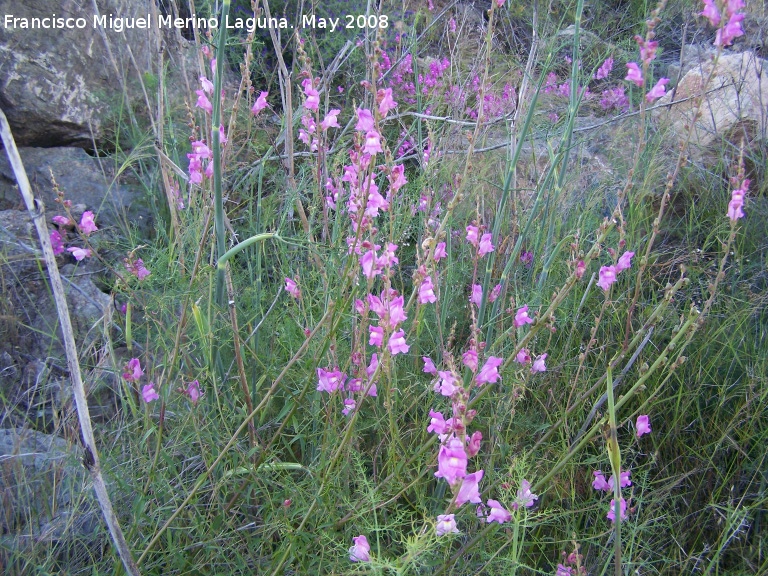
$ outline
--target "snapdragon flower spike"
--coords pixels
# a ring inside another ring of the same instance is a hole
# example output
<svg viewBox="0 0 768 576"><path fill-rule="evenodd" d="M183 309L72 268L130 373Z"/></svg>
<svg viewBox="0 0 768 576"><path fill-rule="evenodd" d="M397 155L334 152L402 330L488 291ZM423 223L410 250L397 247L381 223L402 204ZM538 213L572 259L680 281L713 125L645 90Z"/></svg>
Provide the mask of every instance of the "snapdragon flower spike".
<svg viewBox="0 0 768 576"><path fill-rule="evenodd" d="M740 187L732 192L732 197L729 203L727 213L728 218L733 222L745 216L745 215L742 209L746 192L750 184L750 180L745 178Z"/></svg>
<svg viewBox="0 0 768 576"><path fill-rule="evenodd" d="M627 518L627 503L625 499L621 497L620 502L620 513L622 521ZM615 501L613 498L610 503L609 512L607 513L607 517L613 524L615 521Z"/></svg>
<svg viewBox="0 0 768 576"><path fill-rule="evenodd" d="M446 444L441 445L438 456L438 470L434 475L439 478L443 478L452 486L467 475L467 455L462 441L453 435Z"/></svg>
<svg viewBox="0 0 768 576"><path fill-rule="evenodd" d="M492 499L488 499L487 504L490 509L487 516L486 521L488 523L497 522L500 524L511 520L511 513L502 506L498 501Z"/></svg>
<svg viewBox="0 0 768 576"><path fill-rule="evenodd" d="M360 535L353 538L353 545L349 550L349 557L351 562L370 562L370 546L365 535Z"/></svg>
<svg viewBox="0 0 768 576"><path fill-rule="evenodd" d="M745 14L741 13L731 13L727 24L722 28L717 30L714 46L730 46L735 38L745 35L741 24L745 17Z"/></svg>
<svg viewBox="0 0 768 576"><path fill-rule="evenodd" d="M479 470L463 477L461 485L456 496L455 503L458 508L467 502L478 503L482 502L479 491L479 483L484 475L484 470Z"/></svg>
<svg viewBox="0 0 768 576"><path fill-rule="evenodd" d="M317 391L332 393L338 390L343 390L346 379L346 374L337 369L335 370L327 370L320 368L317 369L318 382Z"/></svg>
<svg viewBox="0 0 768 576"><path fill-rule="evenodd" d="M523 326L527 324L531 324L535 321L528 316L528 305L526 305L517 310L513 323L514 327L518 328Z"/></svg>
<svg viewBox="0 0 768 576"><path fill-rule="evenodd" d="M319 93L315 88L314 90L312 79L307 78L301 82L306 99L304 103L305 108L314 111L318 111L319 107Z"/></svg>
<svg viewBox="0 0 768 576"><path fill-rule="evenodd" d="M145 267L142 259L137 259L133 261L126 259L125 262L126 269L132 274L140 281L142 281L152 273Z"/></svg>
<svg viewBox="0 0 768 576"><path fill-rule="evenodd" d="M451 533L459 533L455 519L454 514L450 514L446 515L437 515L436 534L439 537Z"/></svg>
<svg viewBox="0 0 768 576"><path fill-rule="evenodd" d="M251 109L251 111L255 116L257 115L268 106L267 100L268 92L262 90L259 95Z"/></svg>
<svg viewBox="0 0 768 576"><path fill-rule="evenodd" d="M98 230L94 220L95 217L92 211L86 211L82 214L80 222L79 227L82 232L87 235Z"/></svg>
<svg viewBox="0 0 768 576"><path fill-rule="evenodd" d="M635 39L640 49L641 60L646 64L650 64L655 59L658 46L658 41L647 41L642 37L636 34Z"/></svg>
<svg viewBox="0 0 768 576"><path fill-rule="evenodd" d="M599 279L597 285L605 291L609 290L611 285L616 282L616 274L617 274L615 266L602 266L599 272Z"/></svg>
<svg viewBox="0 0 768 576"><path fill-rule="evenodd" d="M638 438L646 434L651 432L651 428L648 415L641 415L637 418L635 427L636 429L636 435Z"/></svg>
<svg viewBox="0 0 768 576"><path fill-rule="evenodd" d="M644 83L642 72L636 62L631 62L626 65L628 69L628 74L624 79L632 82L638 86L638 87L642 87Z"/></svg>
<svg viewBox="0 0 768 576"><path fill-rule="evenodd" d="M532 493L530 483L526 480L522 480L521 487L517 493L517 505L525 507L532 507L537 499L538 501L538 495Z"/></svg>
<svg viewBox="0 0 768 576"><path fill-rule="evenodd" d="M476 384L479 386L488 383L496 383L501 377L498 371L498 367L503 363L503 358L499 357L489 356L482 368L476 377Z"/></svg>

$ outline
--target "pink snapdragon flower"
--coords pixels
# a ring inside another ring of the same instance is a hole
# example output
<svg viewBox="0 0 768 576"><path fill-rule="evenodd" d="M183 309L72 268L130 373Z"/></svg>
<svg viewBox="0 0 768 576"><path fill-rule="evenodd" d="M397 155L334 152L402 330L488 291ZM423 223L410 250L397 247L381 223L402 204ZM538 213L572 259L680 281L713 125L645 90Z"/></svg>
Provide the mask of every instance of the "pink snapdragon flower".
<svg viewBox="0 0 768 576"><path fill-rule="evenodd" d="M204 76L200 76L199 78L203 91L207 94L212 94L214 89L214 85L208 78Z"/></svg>
<svg viewBox="0 0 768 576"><path fill-rule="evenodd" d="M437 375L437 370L435 365L431 358L425 356L422 357L424 364L423 372L430 374Z"/></svg>
<svg viewBox="0 0 768 576"><path fill-rule="evenodd" d="M638 438L646 434L651 432L651 428L648 415L639 415L636 421L636 435Z"/></svg>
<svg viewBox="0 0 768 576"><path fill-rule="evenodd" d="M408 181L405 176L405 169L403 165L397 165L392 168L392 171L389 177L390 185L392 192L396 192L409 182Z"/></svg>
<svg viewBox="0 0 768 576"><path fill-rule="evenodd" d="M377 95L377 100L379 103L379 111L382 117L385 117L389 111L397 107L398 103L394 101L392 93L392 88L388 88L384 89L379 89Z"/></svg>
<svg viewBox="0 0 768 576"><path fill-rule="evenodd" d="M481 257L494 251L495 247L492 243L492 236L489 232L485 234L483 234L478 247L478 253L480 257Z"/></svg>
<svg viewBox="0 0 768 576"><path fill-rule="evenodd" d="M434 256L434 261L438 261L443 258L447 257L446 246L446 242L441 242L436 245Z"/></svg>
<svg viewBox="0 0 768 576"><path fill-rule="evenodd" d="M478 386L488 383L495 384L501 377L497 369L503 362L503 358L499 357L489 356L482 368L476 377L476 382Z"/></svg>
<svg viewBox="0 0 768 576"><path fill-rule="evenodd" d="M486 519L487 523L497 522L500 524L511 520L511 513L502 506L498 501L492 499L488 499L487 504L490 510Z"/></svg>
<svg viewBox="0 0 768 576"><path fill-rule="evenodd" d="M194 380L187 385L186 389L183 390L183 393L188 396L193 405L197 403L199 399L202 395L200 389L200 384L198 380Z"/></svg>
<svg viewBox="0 0 768 576"><path fill-rule="evenodd" d="M545 372L547 369L545 363L545 361L548 355L549 354L545 353L535 359L531 368L531 373L541 372Z"/></svg>
<svg viewBox="0 0 768 576"><path fill-rule="evenodd" d="M357 108L358 121L354 129L365 132L366 133L374 129L374 120L371 111L368 109Z"/></svg>
<svg viewBox="0 0 768 576"><path fill-rule="evenodd" d="M621 498L619 503L620 507L620 512L621 520L625 520L627 517L627 503L625 499ZM607 517L612 523L615 522L615 499L612 499L610 503L609 512L607 513Z"/></svg>
<svg viewBox="0 0 768 576"><path fill-rule="evenodd" d="M213 107L204 90L197 90L196 93L198 97L196 104L196 106L202 109L209 114L211 114L213 110Z"/></svg>
<svg viewBox="0 0 768 576"><path fill-rule="evenodd" d="M474 372L477 370L478 364L478 355L476 350L470 349L465 352L462 356L462 360L463 364L469 368Z"/></svg>
<svg viewBox="0 0 768 576"><path fill-rule="evenodd" d="M526 324L531 324L535 321L528 316L528 305L526 305L517 310L513 323L514 327L518 328L523 326Z"/></svg>
<svg viewBox="0 0 768 576"><path fill-rule="evenodd" d="M457 384L458 380L451 371L439 371L438 373L440 380L435 383L434 390L444 396L449 397L453 395L458 389Z"/></svg>
<svg viewBox="0 0 768 576"><path fill-rule="evenodd" d="M312 79L306 78L302 83L303 88L306 99L304 105L307 110L318 111L320 102L319 97L319 93L313 86Z"/></svg>
<svg viewBox="0 0 768 576"><path fill-rule="evenodd" d="M60 215L55 215L52 219L53 223L54 223L60 226L68 226L72 224L72 222L68 217Z"/></svg>
<svg viewBox="0 0 768 576"><path fill-rule="evenodd" d="M439 537L451 533L459 533L455 519L454 514L450 514L446 515L437 515L436 534Z"/></svg>
<svg viewBox="0 0 768 576"><path fill-rule="evenodd" d="M427 428L427 433L435 433L439 435L447 433L450 429L450 427L446 421L442 413L430 410L429 414L430 418L430 423Z"/></svg>
<svg viewBox="0 0 768 576"><path fill-rule="evenodd" d="M616 282L616 266L604 266L600 268L599 275L599 279L597 285L605 291L609 290L611 285Z"/></svg>
<svg viewBox="0 0 768 576"><path fill-rule="evenodd" d="M472 457L476 455L480 450L482 442L482 433L479 431L475 431L468 440L467 446L467 450L468 456Z"/></svg>
<svg viewBox="0 0 768 576"><path fill-rule="evenodd" d="M472 287L470 298L469 297L470 303L474 304L479 307L482 301L482 286L478 284L473 284Z"/></svg>
<svg viewBox="0 0 768 576"><path fill-rule="evenodd" d="M665 89L665 85L669 82L669 78L661 78L656 84L646 95L646 100L650 103L654 101L659 98L663 97L666 93Z"/></svg>
<svg viewBox="0 0 768 576"><path fill-rule="evenodd" d="M622 271L631 268L631 260L635 253L630 251L625 251L619 259L615 267L616 271L616 274L618 274Z"/></svg>
<svg viewBox="0 0 768 576"><path fill-rule="evenodd" d="M463 443L459 438L452 436L446 444L441 445L438 456L438 470L434 475L439 478L443 478L452 486L467 475L467 455Z"/></svg>
<svg viewBox="0 0 768 576"><path fill-rule="evenodd" d="M338 122L338 115L341 111L338 109L333 109L328 112L323 120L320 125L322 130L326 131L330 128L339 128L340 126Z"/></svg>
<svg viewBox="0 0 768 576"><path fill-rule="evenodd" d="M321 368L317 369L318 382L317 391L332 393L338 390L343 390L346 374L337 369L332 371Z"/></svg>
<svg viewBox="0 0 768 576"><path fill-rule="evenodd" d="M87 235L98 230L94 220L95 217L92 211L85 211L82 215L80 222L79 227L82 232Z"/></svg>
<svg viewBox="0 0 768 576"><path fill-rule="evenodd" d="M631 62L626 65L628 69L628 73L625 80L635 83L638 87L642 87L644 82L642 72L636 62Z"/></svg>
<svg viewBox="0 0 768 576"><path fill-rule="evenodd" d="M531 484L526 480L522 480L521 487L517 493L517 504L524 507L532 507L537 499L538 501L538 495L532 493L531 488Z"/></svg>
<svg viewBox="0 0 768 576"><path fill-rule="evenodd" d="M630 479L631 471L621 471L620 473L619 484L621 488L629 487L633 484ZM609 487L609 491L613 492L614 488L615 480L615 476L611 475L607 482Z"/></svg>
<svg viewBox="0 0 768 576"><path fill-rule="evenodd" d="M462 483L456 496L455 505L460 506L467 502L476 503L480 503L481 499L479 491L479 483L484 475L484 470L479 470L471 474L464 476Z"/></svg>
<svg viewBox="0 0 768 576"><path fill-rule="evenodd" d="M301 297L301 292L297 284L293 279L286 277L285 280L285 289L293 298L297 299Z"/></svg>
<svg viewBox="0 0 768 576"><path fill-rule="evenodd" d="M581 279L583 276L586 270L586 265L584 261L583 260L579 260L576 266L576 269L575 274L577 279Z"/></svg>
<svg viewBox="0 0 768 576"><path fill-rule="evenodd" d="M370 546L365 535L360 535L353 538L353 546L349 548L349 557L351 562L370 562Z"/></svg>
<svg viewBox="0 0 768 576"><path fill-rule="evenodd" d="M420 286L419 291L418 300L420 304L433 303L437 301L437 298L434 292L434 288L431 277L425 277Z"/></svg>
<svg viewBox="0 0 768 576"><path fill-rule="evenodd" d="M411 347L406 343L405 336L405 332L401 329L390 336L388 343L389 348L390 352L393 356L402 353L407 353Z"/></svg>
<svg viewBox="0 0 768 576"><path fill-rule="evenodd" d="M742 209L746 192L750 184L750 180L745 178L740 187L732 192L732 197L729 203L727 213L728 218L733 222L745 216L745 215Z"/></svg>
<svg viewBox="0 0 768 576"><path fill-rule="evenodd" d="M610 491L611 488L601 470L597 470L593 472L594 479L592 483L592 487L596 490L601 491Z"/></svg>
<svg viewBox="0 0 768 576"><path fill-rule="evenodd" d="M383 345L383 341L384 331L383 327L369 325L369 330L370 334L369 339L369 345L380 347Z"/></svg>
<svg viewBox="0 0 768 576"><path fill-rule="evenodd" d="M703 0L704 6L704 10L698 14L708 19L711 25L715 28L719 26L721 19L721 15L714 1L715 0Z"/></svg>
<svg viewBox="0 0 768 576"><path fill-rule="evenodd" d="M517 354L515 359L518 363L523 364L527 364L531 362L531 358L529 350L526 348L522 348Z"/></svg>
<svg viewBox="0 0 768 576"><path fill-rule="evenodd" d="M268 106L267 100L268 92L262 90L259 95L251 109L251 112L255 115L257 115Z"/></svg>
<svg viewBox="0 0 768 576"><path fill-rule="evenodd" d="M140 365L140 360L137 358L132 358L126 363L125 367L125 371L123 374L124 379L130 382L135 382L139 380L144 375L144 371L142 369Z"/></svg>
<svg viewBox="0 0 768 576"><path fill-rule="evenodd" d="M54 255L56 256L64 252L65 250L62 237L59 232L55 230L51 230L49 234L51 244Z"/></svg>
<svg viewBox="0 0 768 576"><path fill-rule="evenodd" d="M71 253L77 261L81 261L87 257L91 257L92 253L90 249L72 246L74 247L67 248L67 251Z"/></svg>
<svg viewBox="0 0 768 576"><path fill-rule="evenodd" d="M145 267L142 259L137 259L133 261L126 259L125 264L127 270L132 274L137 277L138 280L142 281L152 273Z"/></svg>
<svg viewBox="0 0 768 576"><path fill-rule="evenodd" d="M377 153L382 153L383 151L380 140L380 135L377 131L372 129L366 133L365 142L363 148L363 153L373 156Z"/></svg>
<svg viewBox="0 0 768 576"><path fill-rule="evenodd" d="M149 403L160 398L157 392L154 387L154 383L150 382L150 383L142 387L142 397L145 403Z"/></svg>
<svg viewBox="0 0 768 576"><path fill-rule="evenodd" d="M611 71L613 66L614 60L613 58L607 58L600 67L594 75L594 79L598 80L603 79L608 77Z"/></svg>
<svg viewBox="0 0 768 576"><path fill-rule="evenodd" d="M741 23L745 17L745 13L734 13L736 12L730 14L727 24L722 28L717 30L714 46L730 46L735 38L745 35Z"/></svg>
<svg viewBox="0 0 768 576"><path fill-rule="evenodd" d="M493 303L497 300L501 292L502 286L500 283L493 288L489 296L489 302Z"/></svg>
<svg viewBox="0 0 768 576"><path fill-rule="evenodd" d="M470 225L466 227L466 238L469 243L476 247L478 246L479 239L478 238L479 231L478 227Z"/></svg>

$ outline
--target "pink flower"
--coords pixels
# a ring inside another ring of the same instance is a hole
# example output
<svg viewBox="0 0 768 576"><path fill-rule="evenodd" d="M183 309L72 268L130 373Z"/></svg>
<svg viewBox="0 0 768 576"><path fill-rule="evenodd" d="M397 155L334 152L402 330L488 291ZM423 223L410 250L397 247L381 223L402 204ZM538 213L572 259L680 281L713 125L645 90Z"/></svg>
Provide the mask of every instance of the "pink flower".
<svg viewBox="0 0 768 576"><path fill-rule="evenodd" d="M128 271L135 276L141 281L142 281L152 273L145 267L142 259L137 259L134 261L129 261L127 258L125 265Z"/></svg>
<svg viewBox="0 0 768 576"><path fill-rule="evenodd" d="M435 365L431 358L425 356L421 358L424 360L424 365L423 372L426 373L435 375L437 374L437 370Z"/></svg>
<svg viewBox="0 0 768 576"><path fill-rule="evenodd" d="M494 522L503 523L511 520L511 513L504 508L497 500L489 499L486 504L491 508L486 520L488 524Z"/></svg>
<svg viewBox="0 0 768 576"><path fill-rule="evenodd" d="M584 261L582 260L581 260L577 263L575 272L577 280L582 278L584 274L586 269L586 265Z"/></svg>
<svg viewBox="0 0 768 576"><path fill-rule="evenodd" d="M142 397L145 403L149 403L160 398L154 387L154 384L150 382L150 383L142 387Z"/></svg>
<svg viewBox="0 0 768 576"><path fill-rule="evenodd" d="M390 185L392 192L397 192L401 188L408 182L404 175L404 165L397 165L393 167L392 172L389 177Z"/></svg>
<svg viewBox="0 0 768 576"><path fill-rule="evenodd" d="M473 284L470 298L470 302L480 307L482 300L482 287L478 284Z"/></svg>
<svg viewBox="0 0 768 576"><path fill-rule="evenodd" d="M339 109L331 109L327 114L323 120L320 125L322 130L326 131L330 128L339 128L338 120L337 118L340 111Z"/></svg>
<svg viewBox="0 0 768 576"><path fill-rule="evenodd" d="M399 296L393 299L389 304L389 322L392 327L395 327L407 319L404 310L404 296Z"/></svg>
<svg viewBox="0 0 768 576"><path fill-rule="evenodd" d="M449 397L453 395L458 389L456 386L458 380L451 371L439 371L438 374L440 378L439 382L436 383L434 390L444 396Z"/></svg>
<svg viewBox="0 0 768 576"><path fill-rule="evenodd" d="M187 388L184 390L184 394L188 396L190 400L193 404L196 404L201 396L200 385L198 380L195 380L188 384Z"/></svg>
<svg viewBox="0 0 768 576"><path fill-rule="evenodd" d="M620 498L620 512L621 520L625 520L627 517L627 511L626 513L627 505L625 498ZM611 499L609 510L607 517L611 522L615 522L615 499Z"/></svg>
<svg viewBox="0 0 768 576"><path fill-rule="evenodd" d="M605 291L608 291L611 285L616 282L616 266L604 266L600 268L599 275L599 279L597 285Z"/></svg>
<svg viewBox="0 0 768 576"><path fill-rule="evenodd" d="M646 94L646 99L649 103L665 95L665 85L669 82L669 78L661 78L651 90Z"/></svg>
<svg viewBox="0 0 768 576"><path fill-rule="evenodd" d="M502 7L505 1L506 0L494 0L496 1L496 5L500 8Z"/></svg>
<svg viewBox="0 0 768 576"><path fill-rule="evenodd" d="M285 277L285 289L292 297L297 299L301 296L301 292L296 283L293 279Z"/></svg>
<svg viewBox="0 0 768 576"><path fill-rule="evenodd" d="M434 293L434 289L431 278L429 275L423 281L420 286L419 291L418 300L420 304L433 303L437 301L437 297Z"/></svg>
<svg viewBox="0 0 768 576"><path fill-rule="evenodd" d="M198 95L198 99L196 103L196 106L202 109L208 113L211 114L213 110L212 104L207 97L204 90L197 90L196 93Z"/></svg>
<svg viewBox="0 0 768 576"><path fill-rule="evenodd" d="M531 362L531 357L528 349L524 348L517 353L516 358L517 363L526 364Z"/></svg>
<svg viewBox="0 0 768 576"><path fill-rule="evenodd" d="M390 352L393 356L402 353L408 353L410 346L406 343L404 331L401 329L390 336L388 343L389 348Z"/></svg>
<svg viewBox="0 0 768 576"><path fill-rule="evenodd" d="M479 231L478 227L470 225L466 227L466 238L469 243L476 247L478 246L478 237Z"/></svg>
<svg viewBox="0 0 768 576"><path fill-rule="evenodd" d="M453 514L447 515L437 515L436 531L436 535L439 537L449 533L459 533L455 519Z"/></svg>
<svg viewBox="0 0 768 576"><path fill-rule="evenodd" d="M611 487L600 470L595 470L593 474L595 478L593 481L592 485L595 490L604 491L611 491Z"/></svg>
<svg viewBox="0 0 768 576"><path fill-rule="evenodd" d="M624 270L631 268L631 260L635 253L630 251L625 251L619 259L616 265L615 269L617 274Z"/></svg>
<svg viewBox="0 0 768 576"><path fill-rule="evenodd" d="M355 127L356 130L359 130L367 133L368 132L374 129L374 120L370 110L358 108L360 109L357 109L358 121Z"/></svg>
<svg viewBox="0 0 768 576"><path fill-rule="evenodd" d="M486 383L496 383L501 377L498 371L498 367L503 363L503 358L490 356L485 363L476 377L476 382L478 386Z"/></svg>
<svg viewBox="0 0 768 576"><path fill-rule="evenodd" d="M67 217L60 215L55 215L52 219L52 221L56 224L60 226L67 226L71 224L71 220Z"/></svg>
<svg viewBox="0 0 768 576"><path fill-rule="evenodd" d="M479 244L479 249L478 253L480 257L485 255L494 251L495 247L492 243L492 236L489 232L485 234L483 234Z"/></svg>
<svg viewBox="0 0 768 576"><path fill-rule="evenodd" d="M363 149L363 152L372 156L378 153L382 153L383 151L381 147L380 140L380 135L377 131L372 129L366 133L365 142Z"/></svg>
<svg viewBox="0 0 768 576"><path fill-rule="evenodd" d="M446 246L446 242L441 242L436 245L434 256L435 261L438 261L443 258L447 257Z"/></svg>
<svg viewBox="0 0 768 576"><path fill-rule="evenodd" d="M732 222L735 222L737 219L745 217L742 209L745 195L750 183L750 179L745 179L742 183L740 188L733 191L731 201L729 202L727 215Z"/></svg>
<svg viewBox="0 0 768 576"><path fill-rule="evenodd" d="M223 125L219 125L219 141L222 146L226 145L228 143L228 139Z"/></svg>
<svg viewBox="0 0 768 576"><path fill-rule="evenodd" d="M199 77L203 91L208 94L212 94L213 90L214 90L214 86L212 82L204 76Z"/></svg>
<svg viewBox="0 0 768 576"><path fill-rule="evenodd" d="M598 80L603 79L608 77L612 69L614 61L613 58L607 58L595 74L594 79Z"/></svg>
<svg viewBox="0 0 768 576"><path fill-rule="evenodd" d="M646 41L642 36L636 35L635 39L639 46L640 50L641 59L644 63L648 64L655 59L656 55L656 51L658 47L658 41Z"/></svg>
<svg viewBox="0 0 768 576"><path fill-rule="evenodd" d="M309 79L306 79L304 86L304 91L306 98L304 105L308 110L317 111L319 108L320 99L319 101L319 92L313 88Z"/></svg>
<svg viewBox="0 0 768 576"><path fill-rule="evenodd" d="M343 404L344 404L344 408L342 409L342 413L345 417L346 416L352 411L353 411L356 405L354 399L350 398L345 398Z"/></svg>
<svg viewBox="0 0 768 576"><path fill-rule="evenodd" d="M703 16L709 20L710 24L714 27L718 27L721 20L721 16L719 11L713 0L703 0L705 7L703 11L698 14Z"/></svg>
<svg viewBox="0 0 768 576"><path fill-rule="evenodd" d="M491 303L495 302L498 298L500 294L502 288L501 284L497 284L492 290L489 296L489 300Z"/></svg>
<svg viewBox="0 0 768 576"><path fill-rule="evenodd" d="M353 545L349 550L349 557L352 562L370 562L370 546L365 535L360 535L353 538Z"/></svg>
<svg viewBox="0 0 768 576"><path fill-rule="evenodd" d="M54 255L59 255L65 251L61 234L57 230L52 230L49 234L50 240L52 247Z"/></svg>
<svg viewBox="0 0 768 576"><path fill-rule="evenodd" d="M397 107L397 103L393 99L392 92L392 88L388 88L384 89L378 89L377 99L379 103L379 111L382 117L386 116L389 111Z"/></svg>
<svg viewBox="0 0 768 576"><path fill-rule="evenodd" d="M364 275L369 279L371 279L377 275L381 274L381 270L378 266L376 255L374 250L369 250L360 258L360 262Z"/></svg>
<svg viewBox="0 0 768 576"><path fill-rule="evenodd" d="M741 24L745 17L745 14L741 13L732 13L726 25L717 31L714 46L728 46L732 44L733 40L737 37L743 36L744 34Z"/></svg>
<svg viewBox="0 0 768 576"><path fill-rule="evenodd" d="M464 447L463 442L454 436L446 444L440 447L438 458L438 470L434 475L439 478L444 478L450 485L454 485L458 481L466 476L467 458Z"/></svg>
<svg viewBox="0 0 768 576"><path fill-rule="evenodd" d="M259 96L256 100L251 110L254 115L257 115L268 106L267 100L268 92L262 91Z"/></svg>
<svg viewBox="0 0 768 576"><path fill-rule="evenodd" d="M535 321L529 317L527 312L529 307L526 305L517 310L515 317L513 321L513 325L517 328L524 326L526 324L531 324Z"/></svg>
<svg viewBox="0 0 768 576"><path fill-rule="evenodd" d="M636 63L631 62L626 65L628 69L628 73L625 80L635 83L638 87L642 87L644 82L642 72Z"/></svg>
<svg viewBox="0 0 768 576"><path fill-rule="evenodd" d="M97 226L95 224L94 219L95 217L92 211L85 211L82 215L79 226L81 231L87 235L98 230Z"/></svg>
<svg viewBox="0 0 768 576"><path fill-rule="evenodd" d="M338 370L332 371L327 371L319 367L317 370L318 381L318 385L316 389L317 391L332 393L343 388L346 378L346 374Z"/></svg>
<svg viewBox="0 0 768 576"><path fill-rule="evenodd" d="M465 352L462 356L463 364L469 368L474 372L477 370L478 364L478 353L474 350L470 349Z"/></svg>
<svg viewBox="0 0 768 576"><path fill-rule="evenodd" d="M479 470L471 474L464 476L462 483L456 496L455 505L460 506L467 502L476 503L480 503L481 501L479 490L479 481L483 478L484 472L483 470Z"/></svg>
<svg viewBox="0 0 768 576"><path fill-rule="evenodd" d="M131 358L127 363L125 367L126 372L123 373L123 378L128 381L137 381L145 374L141 368L139 358Z"/></svg>
<svg viewBox="0 0 768 576"><path fill-rule="evenodd" d="M442 413L430 410L429 414L430 418L430 423L427 428L427 432L430 433L444 434L449 431L450 427L445 420Z"/></svg>
<svg viewBox="0 0 768 576"><path fill-rule="evenodd" d="M555 576L575 576L574 572L572 567L565 566L561 563L558 563L556 571Z"/></svg>
<svg viewBox="0 0 768 576"><path fill-rule="evenodd" d="M521 484L521 489L518 490L517 495L517 503L521 506L528 507L532 507L537 499L538 499L538 495L532 493L530 484L527 480L523 480Z"/></svg>
<svg viewBox="0 0 768 576"><path fill-rule="evenodd" d="M383 338L384 332L383 327L369 325L369 330L370 334L369 339L369 345L374 345L378 347L381 347L383 343Z"/></svg>
<svg viewBox="0 0 768 576"><path fill-rule="evenodd" d="M78 247L70 247L66 249L74 256L77 261L81 261L85 258L91 256L91 251L92 250Z"/></svg>
<svg viewBox="0 0 768 576"><path fill-rule="evenodd" d="M482 440L482 433L479 431L475 431L469 439L467 446L467 450L468 456L472 457L476 455L479 451L481 446Z"/></svg>
<svg viewBox="0 0 768 576"><path fill-rule="evenodd" d="M623 488L628 487L632 485L630 478L631 471L620 471L620 487ZM609 491L613 492L615 481L615 476L612 475L608 480Z"/></svg>
<svg viewBox="0 0 768 576"><path fill-rule="evenodd" d="M648 415L639 415L636 421L636 434L638 438L643 435L651 432L651 428Z"/></svg>
<svg viewBox="0 0 768 576"><path fill-rule="evenodd" d="M535 360L531 368L531 373L542 372L547 370L545 363L548 354L544 353Z"/></svg>

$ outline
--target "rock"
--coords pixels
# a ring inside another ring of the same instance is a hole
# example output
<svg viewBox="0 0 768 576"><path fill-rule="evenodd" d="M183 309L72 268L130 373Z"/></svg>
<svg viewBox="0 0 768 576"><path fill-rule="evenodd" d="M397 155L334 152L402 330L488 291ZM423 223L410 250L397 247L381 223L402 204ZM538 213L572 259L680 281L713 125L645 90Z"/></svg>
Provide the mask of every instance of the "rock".
<svg viewBox="0 0 768 576"><path fill-rule="evenodd" d="M49 18L54 14L58 17L84 18L85 27L23 29L19 20L16 26L0 26L0 105L6 114L19 146L75 146L91 149L102 144L114 117L128 105L146 116L147 111L141 81L152 84L160 68L160 46L164 48L163 57L172 78L166 85L178 84L179 88L168 89L168 93L187 93L182 71L186 68L178 65L177 58L186 60L191 44L182 39L177 30L158 30L156 16L159 12L154 0L96 0L100 15L126 18L150 16L154 21L149 29L128 29L118 32L116 27L94 26L95 13L91 0L55 0L43 2L18 2L11 0L0 0L0 15L20 18ZM196 69L190 69L190 78L196 78Z"/></svg>
<svg viewBox="0 0 768 576"><path fill-rule="evenodd" d="M69 147L59 148L21 148L19 152L35 196L43 200L50 225L50 218L62 211L55 201L54 180L67 199L76 205L81 204L96 214L96 222L100 227L115 226L129 222L138 227L140 233L146 235L151 225L151 219L144 193L138 187L124 184L112 184L102 171L97 159L90 156L82 149ZM5 153L0 153L0 210L19 209L24 207L14 174Z"/></svg>
<svg viewBox="0 0 768 576"><path fill-rule="evenodd" d="M64 439L54 436L19 428L0 429L0 492L2 499L0 510L0 529L3 534L16 534L27 542L16 542L19 547L43 540L60 540L68 534L80 537L93 534L100 524L99 510L91 491L87 474L80 460Z"/></svg>
<svg viewBox="0 0 768 576"><path fill-rule="evenodd" d="M693 158L700 159L710 151L715 151L722 139L738 147L743 136L748 148L760 141L764 141L768 133L768 68L766 62L750 52L735 54L723 54L717 62L702 109L702 115L696 122L689 151ZM700 92L702 84L713 70L712 62L708 61L698 66L692 66L673 91L669 91L658 103L673 105L656 109L653 116L662 124L669 127L678 141L682 142L687 137L688 127L693 121L694 96Z"/></svg>

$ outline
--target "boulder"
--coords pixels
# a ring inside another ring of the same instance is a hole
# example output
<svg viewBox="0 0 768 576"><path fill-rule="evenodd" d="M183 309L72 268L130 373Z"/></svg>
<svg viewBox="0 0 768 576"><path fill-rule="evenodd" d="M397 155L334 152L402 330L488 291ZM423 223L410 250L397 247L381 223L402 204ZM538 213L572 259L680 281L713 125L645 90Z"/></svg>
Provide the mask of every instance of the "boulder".
<svg viewBox="0 0 768 576"><path fill-rule="evenodd" d="M683 69L689 68L675 88L657 102L662 105L670 105L655 109L654 116L663 125L668 126L679 142L687 137L688 128L694 120L694 97L700 93L702 85L714 70L701 111L701 115L696 121L689 152L693 158L700 158L717 149L723 140L738 146L744 137L746 147L751 147L757 142L765 140L768 133L768 68L765 61L752 52L722 54L715 65L711 59L694 66L684 64Z"/></svg>
<svg viewBox="0 0 768 576"><path fill-rule="evenodd" d="M155 19L159 10L154 0L96 0L99 16L127 18L152 16L154 24L147 29L125 29L119 32L117 27L94 25L94 2L90 0L57 0L42 2L18 2L11 0L0 0L0 80L0 105L8 118L19 146L75 146L91 149L102 144L113 117L126 107L126 98L131 108L147 113L140 79L152 84L159 73L161 48L165 64L182 57L186 61L191 43L184 41L177 30L159 30ZM58 18L84 18L85 27L22 29L22 18L50 18L54 16ZM179 81L186 66L169 65L172 77ZM171 90L186 95L186 83L181 82L185 89ZM155 97L150 88L149 99Z"/></svg>

